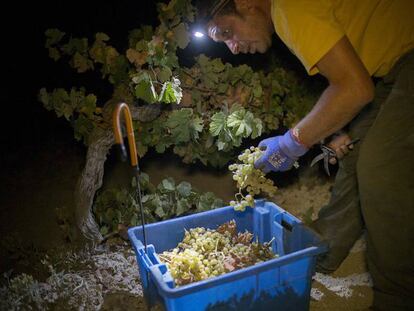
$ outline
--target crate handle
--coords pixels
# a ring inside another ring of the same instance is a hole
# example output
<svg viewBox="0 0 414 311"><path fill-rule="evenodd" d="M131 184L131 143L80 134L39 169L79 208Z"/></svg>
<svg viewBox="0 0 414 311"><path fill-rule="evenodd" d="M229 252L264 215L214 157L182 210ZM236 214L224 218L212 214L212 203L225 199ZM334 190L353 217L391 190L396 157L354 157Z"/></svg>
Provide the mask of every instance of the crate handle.
<svg viewBox="0 0 414 311"><path fill-rule="evenodd" d="M166 266L163 264L160 265L155 265L150 267L149 271L154 279L157 280L156 284L160 286L165 291L174 288L175 284L173 278L169 275L166 280L164 276L165 274L162 273L160 267L162 265ZM169 273L167 268L166 273Z"/></svg>
<svg viewBox="0 0 414 311"><path fill-rule="evenodd" d="M292 224L288 222L282 217L281 224L281 226L285 229L290 232L292 232L293 228L293 225Z"/></svg>

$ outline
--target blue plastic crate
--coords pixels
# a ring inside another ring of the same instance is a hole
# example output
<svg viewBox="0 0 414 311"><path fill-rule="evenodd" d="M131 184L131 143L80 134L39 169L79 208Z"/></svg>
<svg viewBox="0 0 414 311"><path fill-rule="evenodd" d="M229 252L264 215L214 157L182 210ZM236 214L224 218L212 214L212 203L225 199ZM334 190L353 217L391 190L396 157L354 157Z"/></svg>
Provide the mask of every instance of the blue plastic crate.
<svg viewBox="0 0 414 311"><path fill-rule="evenodd" d="M142 226L134 227L128 230L128 234L136 254L145 299L149 307L160 304L167 310L176 311L221 310L289 310L296 311L309 309L311 278L314 273L316 255L326 251L326 247L322 245L319 238L296 218L273 203L261 200L257 200L255 209L249 208L244 212L237 212L231 207L225 207L205 212L146 225L147 238L148 244L146 254L142 239ZM262 243L267 242L274 238L272 248L280 257L271 260L205 280L175 288L173 280L165 264L161 262L156 252L160 253L173 248L183 239L185 230L197 227L215 229L220 225L233 219L236 221L238 231L243 232L247 229Z"/></svg>

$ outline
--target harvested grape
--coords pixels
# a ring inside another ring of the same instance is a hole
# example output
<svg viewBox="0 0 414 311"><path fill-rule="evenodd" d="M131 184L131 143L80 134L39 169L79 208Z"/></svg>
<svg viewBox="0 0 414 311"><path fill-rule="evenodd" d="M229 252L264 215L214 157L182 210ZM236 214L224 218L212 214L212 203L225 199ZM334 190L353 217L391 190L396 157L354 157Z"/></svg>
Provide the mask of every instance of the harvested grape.
<svg viewBox="0 0 414 311"><path fill-rule="evenodd" d="M165 262L177 287L206 279L249 266L277 257L273 252L271 248L271 241L261 244L257 242L253 242L253 235L247 231L243 232L237 232L236 222L232 220L220 226L215 230L198 227L186 231L183 239L176 248L164 252L159 255L161 261Z"/></svg>
<svg viewBox="0 0 414 311"><path fill-rule="evenodd" d="M233 172L233 180L236 180L239 192L235 194L235 200L230 201L230 205L234 207L235 210L244 211L247 206L254 207L254 197L262 193L270 196L274 195L277 189L272 180L266 178L264 173L260 170L254 167L254 162L264 153L257 147L250 147L250 149L246 149L243 153L238 156L238 160L242 163L235 163L228 166L229 170Z"/></svg>

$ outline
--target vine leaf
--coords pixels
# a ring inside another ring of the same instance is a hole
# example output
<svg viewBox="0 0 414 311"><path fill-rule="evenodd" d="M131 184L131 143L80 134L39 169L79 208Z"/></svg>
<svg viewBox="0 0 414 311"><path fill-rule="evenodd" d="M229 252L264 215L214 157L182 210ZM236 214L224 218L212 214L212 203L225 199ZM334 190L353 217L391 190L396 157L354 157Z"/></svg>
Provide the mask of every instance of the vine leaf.
<svg viewBox="0 0 414 311"><path fill-rule="evenodd" d="M227 123L227 119L226 115L222 112L221 111L216 113L211 117L211 123L210 121L209 129L210 133L214 136L218 136L226 127Z"/></svg>
<svg viewBox="0 0 414 311"><path fill-rule="evenodd" d="M92 118L96 110L96 105L97 99L95 95L91 94L88 94L84 99L84 101L80 109L81 112L85 113L88 117L88 118Z"/></svg>
<svg viewBox="0 0 414 311"><path fill-rule="evenodd" d="M191 140L191 139L196 140L199 136L199 132L201 132L203 128L203 122L201 118L193 115L193 110L190 108L184 108L182 109L173 111L170 115L166 122L166 127L170 130L173 141L177 144L187 142Z"/></svg>
<svg viewBox="0 0 414 311"><path fill-rule="evenodd" d="M137 85L135 88L135 93L136 97L145 101L146 102L151 104L156 102L158 98L155 88L151 79L148 80L142 79Z"/></svg>
<svg viewBox="0 0 414 311"><path fill-rule="evenodd" d="M78 73L81 73L85 72L90 69L93 69L93 64L91 60L86 56L83 55L78 52L76 52L73 57L72 60L73 67L76 68Z"/></svg>
<svg viewBox="0 0 414 311"><path fill-rule="evenodd" d="M163 67L159 72L157 76L158 76L159 80L163 83L169 81L172 75L172 72L170 68L168 67Z"/></svg>
<svg viewBox="0 0 414 311"><path fill-rule="evenodd" d="M49 57L50 57L55 61L59 60L61 57L61 55L58 49L54 48L49 48Z"/></svg>
<svg viewBox="0 0 414 311"><path fill-rule="evenodd" d="M97 41L103 41L101 42L109 41L110 37L106 34L101 32L97 32L99 33L96 33L95 37Z"/></svg>
<svg viewBox="0 0 414 311"><path fill-rule="evenodd" d="M173 103L177 102L177 98L176 98L174 90L171 82L165 82L163 85L161 92L159 96L159 100L160 102L169 103Z"/></svg>
<svg viewBox="0 0 414 311"><path fill-rule="evenodd" d="M246 111L243 107L238 109L230 114L227 120L227 125L234 131L236 136L240 136L244 138L252 135L252 139L261 135L262 127L262 123L260 119L254 117L254 115L250 111Z"/></svg>
<svg viewBox="0 0 414 311"><path fill-rule="evenodd" d="M185 213L191 208L191 204L189 203L187 199L182 198L177 201L177 205L176 212L177 216L179 216Z"/></svg>
<svg viewBox="0 0 414 311"><path fill-rule="evenodd" d="M177 190L180 195L184 197L186 197L190 196L192 188L190 183L182 181L177 187Z"/></svg>
<svg viewBox="0 0 414 311"><path fill-rule="evenodd" d="M158 217L163 218L165 215L166 217L166 214L162 206L163 205L157 205L156 210L155 208L155 213Z"/></svg>
<svg viewBox="0 0 414 311"><path fill-rule="evenodd" d="M175 103L179 104L181 102L182 96L182 90L180 86L180 80L174 77L172 80L164 83L161 92L159 96L159 100L160 102L169 103Z"/></svg>
<svg viewBox="0 0 414 311"><path fill-rule="evenodd" d="M48 48L49 52L49 57L56 61L60 59L62 55L58 48L54 47L55 45L59 44L63 37L64 37L65 33L57 29L49 29L45 31L46 39L45 47Z"/></svg>
<svg viewBox="0 0 414 311"><path fill-rule="evenodd" d="M171 178L166 178L165 180L164 178L159 186L159 190L161 190L163 192L175 191L176 187L175 186L175 181Z"/></svg>
<svg viewBox="0 0 414 311"><path fill-rule="evenodd" d="M177 43L178 47L182 49L186 48L188 44L190 41L188 32L184 23L180 23L178 26L174 27L173 32L175 40Z"/></svg>
<svg viewBox="0 0 414 311"><path fill-rule="evenodd" d="M199 133L201 133L204 127L203 121L202 118L197 116L193 118L191 123L190 126L190 133L193 139L193 140L197 140L199 137Z"/></svg>
<svg viewBox="0 0 414 311"><path fill-rule="evenodd" d="M145 50L141 52L134 49L128 49L126 52L126 56L129 61L138 67L142 66L143 65L147 62L147 58L148 54Z"/></svg>

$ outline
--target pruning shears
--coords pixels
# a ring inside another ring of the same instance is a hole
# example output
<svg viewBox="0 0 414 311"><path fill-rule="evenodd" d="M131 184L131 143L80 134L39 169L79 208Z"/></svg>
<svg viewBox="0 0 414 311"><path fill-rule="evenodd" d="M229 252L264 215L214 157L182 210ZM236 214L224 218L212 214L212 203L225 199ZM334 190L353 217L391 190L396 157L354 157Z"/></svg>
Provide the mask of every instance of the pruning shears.
<svg viewBox="0 0 414 311"><path fill-rule="evenodd" d="M329 160L332 158L336 158L337 156L336 152L331 148L323 144L321 146L322 153L316 156L312 161L310 166L312 167L313 166L318 162L322 160L324 161L324 169L328 176L330 176L329 165ZM357 138L345 145L348 147L360 141L360 138Z"/></svg>

